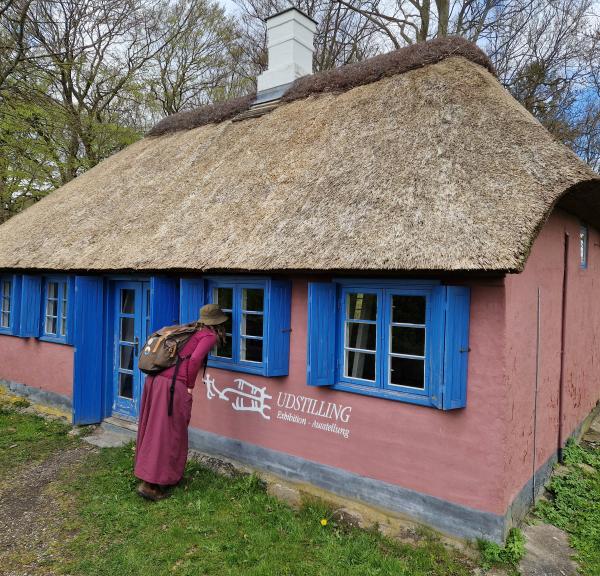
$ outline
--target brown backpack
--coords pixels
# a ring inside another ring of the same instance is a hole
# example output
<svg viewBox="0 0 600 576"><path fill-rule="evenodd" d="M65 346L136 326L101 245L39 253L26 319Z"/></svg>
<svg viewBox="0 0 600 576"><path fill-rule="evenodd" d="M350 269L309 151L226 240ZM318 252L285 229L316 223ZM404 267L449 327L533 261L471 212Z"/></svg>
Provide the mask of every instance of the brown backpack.
<svg viewBox="0 0 600 576"><path fill-rule="evenodd" d="M168 415L172 416L175 385L181 361L189 357L181 357L179 352L200 327L196 321L192 323L165 327L151 334L142 348L138 361L138 366L141 371L150 375L155 375L170 367L175 365L175 370L172 377L169 393ZM206 371L207 356L204 362L204 371Z"/></svg>
<svg viewBox="0 0 600 576"><path fill-rule="evenodd" d="M164 327L150 335L141 350L138 361L138 366L141 371L150 375L155 375L164 370L177 364L179 353L183 347L191 337L199 328L197 322L187 324L177 325Z"/></svg>

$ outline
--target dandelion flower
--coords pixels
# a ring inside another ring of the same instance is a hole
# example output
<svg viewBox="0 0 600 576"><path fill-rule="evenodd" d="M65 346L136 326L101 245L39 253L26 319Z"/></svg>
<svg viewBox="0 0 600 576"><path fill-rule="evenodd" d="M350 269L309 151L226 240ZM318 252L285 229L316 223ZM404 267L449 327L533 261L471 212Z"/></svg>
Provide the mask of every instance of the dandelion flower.
<svg viewBox="0 0 600 576"><path fill-rule="evenodd" d="M320 521L320 523L322 526L326 526L328 522L326 518L322 518Z"/></svg>

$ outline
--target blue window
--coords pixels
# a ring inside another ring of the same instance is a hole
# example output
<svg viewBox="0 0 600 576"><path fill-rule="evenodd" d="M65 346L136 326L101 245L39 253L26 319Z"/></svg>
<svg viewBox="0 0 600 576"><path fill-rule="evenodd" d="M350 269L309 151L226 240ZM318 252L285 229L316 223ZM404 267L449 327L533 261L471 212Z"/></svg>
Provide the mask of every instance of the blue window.
<svg viewBox="0 0 600 576"><path fill-rule="evenodd" d="M589 230L586 224L580 224L580 267L585 270L588 266L589 237Z"/></svg>
<svg viewBox="0 0 600 576"><path fill-rule="evenodd" d="M42 323L41 332L44 339L61 342L67 342L69 338L69 313L70 299L69 280L65 277L46 277L44 283L42 305Z"/></svg>
<svg viewBox="0 0 600 576"><path fill-rule="evenodd" d="M14 280L12 276L2 275L0 278L0 332L12 333L15 317L15 291Z"/></svg>
<svg viewBox="0 0 600 576"><path fill-rule="evenodd" d="M269 376L282 376L288 374L291 300L291 287L288 281L267 278L219 277L207 279L204 301L218 304L228 317L225 327L226 341L217 345L209 356L208 366ZM186 280L186 300L182 291L181 311L188 309L187 300L195 299L194 292L203 292L205 288Z"/></svg>
<svg viewBox="0 0 600 576"><path fill-rule="evenodd" d="M447 409L462 407L466 399L466 366L468 346L469 293L467 288L441 286L439 282L400 281L383 281L379 282L359 280L330 283L314 283L309 286L309 339L307 380L309 384Z"/></svg>

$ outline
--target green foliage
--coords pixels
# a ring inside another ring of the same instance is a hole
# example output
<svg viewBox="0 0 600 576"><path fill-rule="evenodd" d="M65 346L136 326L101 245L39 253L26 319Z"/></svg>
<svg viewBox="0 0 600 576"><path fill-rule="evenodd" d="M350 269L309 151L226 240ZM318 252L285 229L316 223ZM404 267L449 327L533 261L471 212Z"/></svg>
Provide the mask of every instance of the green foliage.
<svg viewBox="0 0 600 576"><path fill-rule="evenodd" d="M298 512L268 495L261 480L253 475L228 478L213 473L195 462L189 462L186 473L187 481L175 490L169 499L155 503L144 501L135 493L136 481L132 473L132 445L119 449L106 449L91 457L78 472L65 481L65 491L79 503L70 528L78 534L52 553L60 559L52 569L57 573L100 575L226 575L273 576L288 575L369 576L398 575L465 576L471 572L465 559L431 535L415 545L404 544L384 537L374 531L366 531L337 525L332 519L332 510L319 500L309 502Z"/></svg>
<svg viewBox="0 0 600 576"><path fill-rule="evenodd" d="M7 404L0 404L0 481L4 478L13 470L26 463L40 461L56 450L61 449L73 444L77 441L67 434L71 427L65 422L56 420L46 420L40 417L28 414L22 414L12 409Z"/></svg>
<svg viewBox="0 0 600 576"><path fill-rule="evenodd" d="M8 99L0 99L0 223L12 215L22 210L107 157L142 137L138 130L128 127L118 115L106 112L100 119L81 110L70 111L53 99L30 99L19 95ZM42 91L46 86L40 85L32 88Z"/></svg>
<svg viewBox="0 0 600 576"><path fill-rule="evenodd" d="M23 30L5 30L6 19L0 19L0 34L9 34L0 44L20 45L19 32L24 33L22 58L5 60L8 53L0 49L0 223L140 138L157 117L223 98L247 88L247 79L238 72L238 25L219 4L209 0L105 0L101 2L73 2L69 0L42 1L24 4ZM38 12L44 14L44 26L37 25Z"/></svg>
<svg viewBox="0 0 600 576"><path fill-rule="evenodd" d="M522 532L517 528L512 528L509 532L504 547L492 542L484 540L478 540L478 548L480 552L482 568L488 569L494 566L499 566L516 567L524 554L525 548L525 541Z"/></svg>
<svg viewBox="0 0 600 576"><path fill-rule="evenodd" d="M19 398L13 402L13 406L21 408L26 408L30 406L31 404L27 399L23 398Z"/></svg>
<svg viewBox="0 0 600 576"><path fill-rule="evenodd" d="M577 551L577 559L581 566L582 574L589 576L598 576L600 572L600 449L589 449L570 441L564 452L564 463L569 468L566 474L552 477L548 488L552 496L552 500L540 502L536 508L536 514L544 520L566 531L570 536L570 543Z"/></svg>

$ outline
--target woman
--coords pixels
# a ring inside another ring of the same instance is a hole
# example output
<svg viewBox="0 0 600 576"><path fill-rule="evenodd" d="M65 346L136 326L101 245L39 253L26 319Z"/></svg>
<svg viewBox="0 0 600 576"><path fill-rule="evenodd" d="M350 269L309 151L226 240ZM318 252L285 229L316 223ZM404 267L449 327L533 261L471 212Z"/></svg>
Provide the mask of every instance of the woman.
<svg viewBox="0 0 600 576"><path fill-rule="evenodd" d="M169 496L165 488L178 484L182 478L187 458L188 446L188 427L191 415L192 403L192 393L197 375L208 354L218 341L224 342L225 336L224 323L228 318L216 304L209 304L202 307L198 324L198 329L183 347L179 354L182 359L179 366L173 400L172 414L168 415L171 382L175 370L174 366L164 370L157 375L147 376L143 391L138 429L134 472L136 477L142 480L137 489L139 495L152 500L158 500Z"/></svg>

